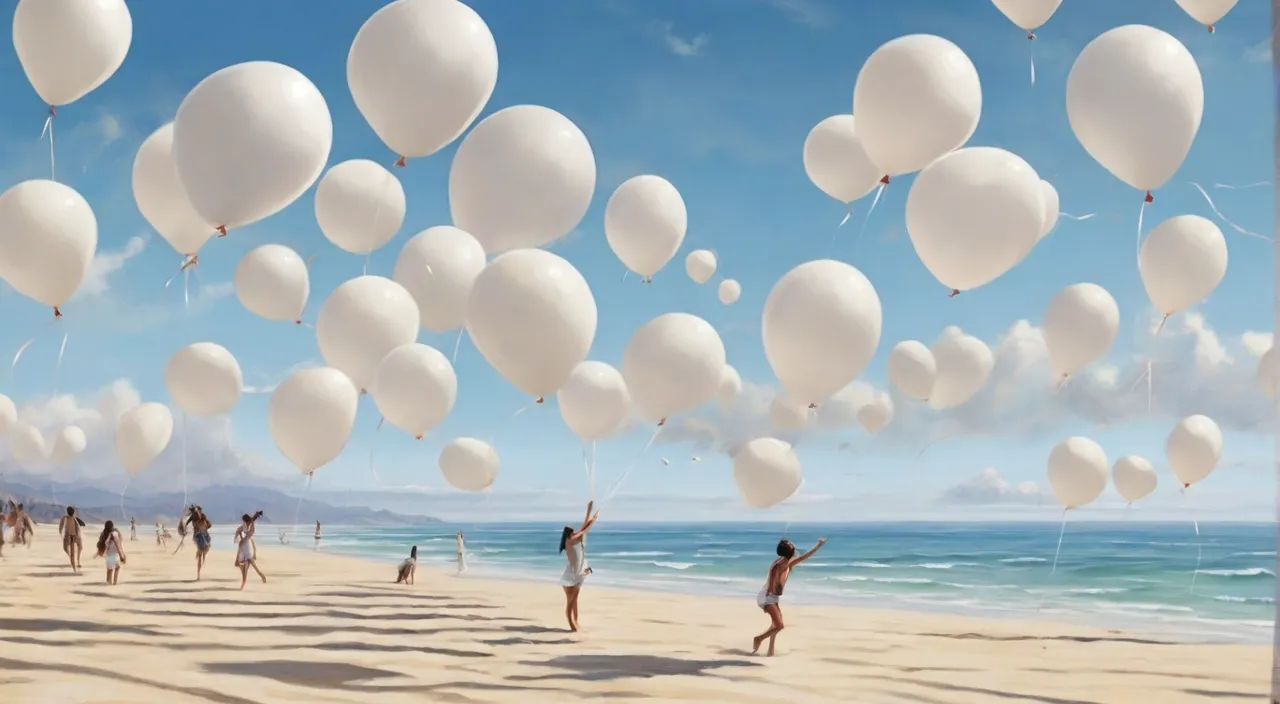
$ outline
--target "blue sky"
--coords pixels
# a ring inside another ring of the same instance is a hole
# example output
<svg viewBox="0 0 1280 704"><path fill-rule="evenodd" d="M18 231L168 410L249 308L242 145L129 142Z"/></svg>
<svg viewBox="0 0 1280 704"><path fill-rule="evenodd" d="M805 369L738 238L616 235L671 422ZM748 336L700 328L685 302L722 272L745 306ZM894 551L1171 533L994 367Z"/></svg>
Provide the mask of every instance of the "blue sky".
<svg viewBox="0 0 1280 704"><path fill-rule="evenodd" d="M1173 214L1213 214L1188 181L1242 185L1271 180L1273 106L1266 3L1240 3L1211 35L1165 0L1072 0L1037 34L1037 85L1029 85L1027 40L990 3L919 0L909 3L790 0L623 1L475 0L497 41L500 63L498 86L482 116L509 105L537 102L562 112L584 129L596 153L599 177L593 206L576 232L552 248L584 272L602 314L591 358L617 364L631 331L656 314L679 309L703 316L721 331L731 361L751 383L773 385L759 338L759 313L772 283L797 263L834 255L860 266L880 292L885 319L880 351L862 378L881 388L887 349L904 338L931 342L946 325L957 325L992 344L1020 318L1036 324L1046 302L1063 285L1090 280L1113 292L1126 323L1112 354L1122 368L1140 349L1138 329L1149 313L1132 254L1140 196L1097 165L1071 135L1063 104L1070 63L1088 41L1113 25L1148 23L1178 36L1196 57L1205 79L1206 108L1199 136L1181 172L1159 192L1147 215L1148 228ZM94 390L129 378L144 400L168 401L161 372L170 353L191 341L216 340L237 355L250 385L275 383L291 366L320 358L310 329L257 320L228 295L238 257L255 245L277 241L313 256L311 316L335 285L362 272L363 260L329 245L314 224L312 190L281 214L207 245L185 309L180 288L162 286L181 262L138 214L128 187L132 158L143 138L172 117L184 93L210 72L241 61L269 59L295 66L314 81L328 99L336 130L330 164L352 158L395 159L358 114L344 80L347 48L362 22L383 3L359 0L267 3L231 0L219 3L133 3L134 42L123 68L101 88L58 113L58 176L87 197L100 221L96 290L64 308L69 341L57 386L91 404ZM831 237L844 212L807 181L800 156L805 135L818 120L851 109L853 82L864 58L882 42L906 33L935 33L966 50L983 81L983 116L971 144L1003 147L1021 155L1058 188L1064 213L1101 213L1087 223L1065 220L1015 270L983 288L951 300L918 261L902 228L908 179L895 180L881 200L856 251L852 244L869 201L857 203L852 223ZM859 431L830 432L801 443L807 495L835 506L862 496L893 496L924 514L954 508L936 498L991 466L1010 482L1042 481L1050 446L1070 433L1090 433L1114 456L1133 452L1161 461L1170 416L1100 428L1070 416L1027 432L952 438L917 456L917 445L888 443L869 449ZM498 377L464 339L457 362L460 391L454 414L422 443L384 429L377 439L377 467L384 484L443 486L434 462L440 446L455 435L496 436L503 463L497 490L550 490L586 498L580 447L550 404L506 421L527 400ZM689 209L689 233L678 257L646 287L628 279L602 236L602 208L614 186L641 172L661 174L681 189ZM1232 256L1227 278L1199 312L1241 369L1252 364L1237 345L1243 331L1272 331L1274 267L1269 244L1235 235L1223 226ZM0 115L0 186L48 174L47 145L36 142L45 112L10 51L0 55L0 89L9 99ZM657 444L627 480L627 493L732 496L730 462L712 450ZM36 403L53 390L59 336L45 327L49 312L7 290L0 348L12 350L44 330L3 389L21 403ZM446 177L455 145L398 171L410 201L401 234L371 258L370 272L389 276L401 244L424 227L449 223ZM1225 507L1241 495L1272 497L1271 441L1258 434L1228 431L1227 460L1238 465L1215 475L1204 500ZM319 488L375 488L367 456L377 414L367 398L346 454L316 475ZM283 465L265 430L266 395L246 396L232 417L235 446L261 463ZM713 285L698 288L683 273L683 255L703 246L718 251L721 273L743 283L742 299L731 308L719 305ZM1211 191L1224 213L1249 230L1272 234L1272 188ZM646 428L600 444L598 481L603 485L635 456L649 434ZM451 352L455 336L423 334L422 341ZM1192 329L1169 348L1196 350ZM139 479L172 472L176 466L156 466Z"/></svg>

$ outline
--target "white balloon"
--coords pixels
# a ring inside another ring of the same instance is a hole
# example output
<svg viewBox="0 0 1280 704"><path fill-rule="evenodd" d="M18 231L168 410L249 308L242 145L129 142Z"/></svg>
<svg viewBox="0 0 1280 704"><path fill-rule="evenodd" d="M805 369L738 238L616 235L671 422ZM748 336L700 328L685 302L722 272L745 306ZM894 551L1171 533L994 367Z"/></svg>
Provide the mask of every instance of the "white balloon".
<svg viewBox="0 0 1280 704"><path fill-rule="evenodd" d="M583 132L565 116L549 108L532 105L519 105L503 109L486 117L464 138L454 156L449 175L449 204L454 225L472 234L490 255L513 249L541 247L567 235L580 223L590 204L595 189L596 165L592 148Z"/></svg>
<svg viewBox="0 0 1280 704"><path fill-rule="evenodd" d="M1168 181L1180 167L1191 146L1201 122L1204 102L1202 79L1195 59L1176 38L1158 29L1143 25L1127 25L1111 29L1091 41L1076 58L1067 80L1066 105L1070 125L1079 142L1096 161L1122 181L1141 191L1153 191Z"/></svg>
<svg viewBox="0 0 1280 704"><path fill-rule="evenodd" d="M994 6L1018 27L1030 33L1046 23L1059 7L1063 0L993 0Z"/></svg>
<svg viewBox="0 0 1280 704"><path fill-rule="evenodd" d="M720 380L716 395L718 402L723 405L729 405L733 403L741 392L743 387L743 383L739 374L735 368L729 364L725 364L722 371Z"/></svg>
<svg viewBox="0 0 1280 704"><path fill-rule="evenodd" d="M1199 23L1206 25L1210 33L1214 32L1215 25L1232 9L1236 6L1238 0L1176 0L1178 6Z"/></svg>
<svg viewBox="0 0 1280 704"><path fill-rule="evenodd" d="M1047 466L1048 481L1055 495L1065 508L1072 509L1087 505L1096 499L1106 487L1108 478L1108 462L1103 448L1090 438L1076 436L1067 438L1054 447L1049 456Z"/></svg>
<svg viewBox="0 0 1280 704"><path fill-rule="evenodd" d="M136 154L132 171L132 191L139 211L148 222L179 254L194 257L215 231L193 208L178 178L173 158L173 123L167 123L150 135L143 143Z"/></svg>
<svg viewBox="0 0 1280 704"><path fill-rule="evenodd" d="M1273 345L1259 359L1257 370L1258 381L1265 395L1273 401L1280 400L1280 356ZM0 420L0 435L4 434L5 420ZM0 415L7 417L16 417L5 410Z"/></svg>
<svg viewBox="0 0 1280 704"><path fill-rule="evenodd" d="M295 251L283 245L268 244L257 247L245 254L235 270L234 283L237 298L247 310L267 320L299 322L310 293L308 265Z"/></svg>
<svg viewBox="0 0 1280 704"><path fill-rule="evenodd" d="M692 252L686 257L686 271L691 280L700 285L708 282L715 273L717 266L717 257L711 250L700 249Z"/></svg>
<svg viewBox="0 0 1280 704"><path fill-rule="evenodd" d="M328 240L345 251L356 254L368 254L380 248L392 239L403 223L406 211L406 196L401 182L387 169L371 160L353 159L333 166L321 179L315 193L315 216L321 231Z"/></svg>
<svg viewBox="0 0 1280 704"><path fill-rule="evenodd" d="M906 206L906 227L913 246L922 263L939 282L955 291L971 290L986 284L1013 268L1029 253L1041 235L1045 217L1041 179L1030 165L1015 154L994 147L971 147L952 152L930 164L916 176L908 195Z"/></svg>
<svg viewBox="0 0 1280 704"><path fill-rule="evenodd" d="M451 226L435 226L422 231L406 242L397 259L392 278L410 292L418 306L421 326L425 329L437 332L456 330L465 324L467 301L476 278L486 265L485 250L469 233Z"/></svg>
<svg viewBox="0 0 1280 704"><path fill-rule="evenodd" d="M684 313L667 313L649 320L634 333L624 350L621 370L635 407L647 419L660 421L675 413L695 408L717 396L724 374L726 354L723 343L714 328L703 319Z"/></svg>
<svg viewBox="0 0 1280 704"><path fill-rule="evenodd" d="M961 405L971 399L985 384L994 366L994 357L989 347L978 338L965 334L959 327L948 326L931 348L936 363L937 375L933 389L928 400L934 409L945 409Z"/></svg>
<svg viewBox="0 0 1280 704"><path fill-rule="evenodd" d="M643 277L651 277L667 264L681 245L686 234L688 217L685 204L678 190L666 179L652 175L642 175L631 178L619 185L607 202L604 218L604 226L607 242L614 253L627 268Z"/></svg>
<svg viewBox="0 0 1280 704"><path fill-rule="evenodd" d="M855 117L849 113L828 117L816 125L807 135L803 149L803 161L805 170L812 183L831 198L846 204L856 201L875 189L883 173L870 159L855 128Z"/></svg>
<svg viewBox="0 0 1280 704"><path fill-rule="evenodd" d="M876 394L873 400L862 407L857 414L858 423L869 433L877 434L890 424L894 416L894 403L888 394L881 392Z"/></svg>
<svg viewBox="0 0 1280 704"><path fill-rule="evenodd" d="M10 455L24 469L33 469L45 461L48 457L48 450L43 436L39 430L31 426L23 424L16 427L13 432L10 449Z"/></svg>
<svg viewBox="0 0 1280 704"><path fill-rule="evenodd" d="M17 410L16 406L10 397L0 394L0 438L8 436L13 430L17 423Z"/></svg>
<svg viewBox="0 0 1280 704"><path fill-rule="evenodd" d="M1060 198L1056 189L1049 181L1041 180L1041 187L1043 206L1043 223L1037 241L1048 235L1055 228L1060 216Z"/></svg>
<svg viewBox="0 0 1280 704"><path fill-rule="evenodd" d="M226 67L208 76L193 88L180 104L174 124L173 156L178 176L193 208L207 223L222 230L250 225L283 210L314 184L324 168L332 146L333 126L327 103L315 85L306 76L286 65L265 61L253 61Z"/></svg>
<svg viewBox="0 0 1280 704"><path fill-rule="evenodd" d="M882 319L881 304L874 287L858 269L839 261L825 259L807 262L794 267L774 285L764 305L761 325L765 354L775 374L789 394L804 404L816 404L847 384L860 374L874 355L880 338Z"/></svg>
<svg viewBox="0 0 1280 704"><path fill-rule="evenodd" d="M1181 215L1170 218L1153 229L1142 244L1139 253L1139 270L1145 290L1154 307L1166 316L1183 311L1207 298L1224 278L1228 263L1228 251L1225 239L1217 225L1201 216L1193 215Z"/></svg>
<svg viewBox="0 0 1280 704"><path fill-rule="evenodd" d="M125 411L118 419L115 430L115 446L117 457L127 474L135 476L150 466L170 443L174 427L173 416L168 406L154 402L145 402Z"/></svg>
<svg viewBox="0 0 1280 704"><path fill-rule="evenodd" d="M499 469L499 455L489 443L471 437L460 437L445 445L439 456L438 463L439 468L446 481L457 489L472 492L480 492L488 490L496 479Z"/></svg>
<svg viewBox="0 0 1280 704"><path fill-rule="evenodd" d="M770 425L777 430L790 431L800 430L806 427L809 423L811 415L811 409L807 404L799 402L785 396L779 395L772 400L769 409Z"/></svg>
<svg viewBox="0 0 1280 704"><path fill-rule="evenodd" d="M1119 458L1112 469L1112 480L1117 492L1128 502L1138 501L1153 492L1157 485L1157 474L1151 462L1141 456L1127 455Z"/></svg>
<svg viewBox="0 0 1280 704"><path fill-rule="evenodd" d="M1218 425L1209 417L1202 415L1193 415L1182 419L1172 430L1166 441L1166 452L1167 460L1174 475L1184 488L1203 480L1215 469L1221 457L1223 446L1223 435Z"/></svg>
<svg viewBox="0 0 1280 704"><path fill-rule="evenodd" d="M359 392L349 377L334 367L314 367L297 371L276 387L269 400L268 423L270 434L281 454L304 474L309 474L333 460L342 452L352 432L358 407Z"/></svg>
<svg viewBox="0 0 1280 704"><path fill-rule="evenodd" d="M236 359L226 348L211 342L199 342L181 348L172 355L165 368L164 379L167 390L177 406L185 413L205 417L221 415L230 412L239 400L243 386L242 370Z"/></svg>
<svg viewBox="0 0 1280 704"><path fill-rule="evenodd" d="M733 457L733 475L736 486L745 503L754 508L768 508L787 499L799 489L802 481L802 472L799 458L790 444L773 438L752 439Z"/></svg>
<svg viewBox="0 0 1280 704"><path fill-rule="evenodd" d="M402 286L388 278L366 275L349 280L338 286L322 306L317 317L315 328L320 351L327 364L343 372L363 391L371 388L380 363L392 350L416 341L419 329L419 312L413 298Z"/></svg>
<svg viewBox="0 0 1280 704"><path fill-rule="evenodd" d="M519 249L500 255L484 268L475 279L467 305L467 332L473 343L490 365L515 387L540 399L558 390L587 355L597 329L597 309L590 287L575 267L555 254L539 249Z"/></svg>
<svg viewBox="0 0 1280 704"><path fill-rule="evenodd" d="M725 305L731 305L737 301L741 294L741 286L739 282L733 279L725 279L719 284L718 291L718 297L721 303Z"/></svg>
<svg viewBox="0 0 1280 704"><path fill-rule="evenodd" d="M41 99L51 107L73 103L107 81L121 66L129 51L133 33L132 17L124 0L19 0L13 19L13 44L26 76Z"/></svg>
<svg viewBox="0 0 1280 704"><path fill-rule="evenodd" d="M817 419L826 428L847 428L860 425L859 412L874 400L877 394L876 390L868 384L856 379L823 401L817 411Z"/></svg>
<svg viewBox="0 0 1280 704"><path fill-rule="evenodd" d="M77 426L70 425L64 427L55 435L52 447L50 451L50 457L56 466L67 466L74 462L83 452L87 444L87 439L83 430Z"/></svg>
<svg viewBox="0 0 1280 704"><path fill-rule="evenodd" d="M596 361L584 361L577 366L567 381L556 393L560 413L567 426L584 442L593 442L613 434L622 428L628 417L631 405L630 395L620 371L605 363Z"/></svg>
<svg viewBox="0 0 1280 704"><path fill-rule="evenodd" d="M380 361L369 392L382 416L392 425L419 439L442 422L451 412L457 398L457 378L452 364L441 352L429 346L418 343L410 343L394 349Z"/></svg>
<svg viewBox="0 0 1280 704"><path fill-rule="evenodd" d="M930 349L917 340L907 340L897 344L891 349L887 362L887 375L891 383L904 394L914 399L927 401L933 389L938 372L937 364Z"/></svg>
<svg viewBox="0 0 1280 704"><path fill-rule="evenodd" d="M1120 317L1118 305L1110 293L1100 286L1090 283L1077 283L1063 288L1050 301L1044 312L1043 333L1048 354L1055 377L1065 378L1106 355L1111 348L1118 332Z"/></svg>
<svg viewBox="0 0 1280 704"><path fill-rule="evenodd" d="M96 252L98 229L95 214L80 194L68 186L49 180L30 180L16 184L0 195L0 276L22 295L56 309L70 299L80 286Z"/></svg>
<svg viewBox="0 0 1280 704"><path fill-rule="evenodd" d="M976 130L982 106L982 89L977 71L965 53L951 41L933 35L913 34L890 40L870 55L857 75L853 99L853 109L862 145L883 176L891 177L918 171L940 157L963 146Z"/></svg>
<svg viewBox="0 0 1280 704"><path fill-rule="evenodd" d="M490 98L497 80L498 58L495 41L485 21L470 7L454 0L399 0L383 6L364 23L356 35L347 58L347 81L355 104L380 139L401 157L427 157L455 140L471 124Z"/></svg>

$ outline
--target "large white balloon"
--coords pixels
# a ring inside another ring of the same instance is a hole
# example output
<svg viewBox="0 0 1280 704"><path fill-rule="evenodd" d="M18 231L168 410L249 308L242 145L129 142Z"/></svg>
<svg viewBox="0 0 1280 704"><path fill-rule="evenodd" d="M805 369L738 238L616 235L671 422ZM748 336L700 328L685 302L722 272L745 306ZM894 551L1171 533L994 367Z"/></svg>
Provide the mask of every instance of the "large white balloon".
<svg viewBox="0 0 1280 704"><path fill-rule="evenodd" d="M1112 480L1117 492L1128 502L1138 501L1151 493L1157 486L1157 474L1151 462L1141 456L1127 455L1119 458L1112 468Z"/></svg>
<svg viewBox="0 0 1280 704"><path fill-rule="evenodd" d="M299 323L310 293L308 265L295 251L283 245L266 244L247 252L236 267L234 285L238 300L249 311L268 320Z"/></svg>
<svg viewBox="0 0 1280 704"><path fill-rule="evenodd" d="M338 286L321 307L315 327L319 349L327 364L343 372L363 391L371 388L380 363L392 350L416 341L419 329L419 312L413 298L402 286L387 278L367 275L349 280Z"/></svg>
<svg viewBox="0 0 1280 704"><path fill-rule="evenodd" d="M653 175L642 175L631 178L619 185L607 202L604 217L604 226L607 242L614 253L628 269L643 277L651 277L667 264L683 242L687 230L688 216L684 201L678 190L666 179Z"/></svg>
<svg viewBox="0 0 1280 704"><path fill-rule="evenodd" d="M394 426L419 439L443 421L451 411L457 398L457 378L452 364L441 352L429 346L418 343L410 343L394 349L380 361L369 392L382 416Z"/></svg>
<svg viewBox="0 0 1280 704"><path fill-rule="evenodd" d="M1040 233L1037 240L1042 239L1054 229L1060 217L1060 198L1056 189L1049 181L1041 180L1041 188L1043 203L1043 221Z"/></svg>
<svg viewBox="0 0 1280 704"><path fill-rule="evenodd" d="M178 178L173 158L173 123L167 123L158 129L145 140L136 154L132 171L132 191L139 211L148 222L179 254L194 257L215 231L193 208Z"/></svg>
<svg viewBox="0 0 1280 704"><path fill-rule="evenodd" d="M715 273L717 266L717 257L711 250L700 249L692 252L686 257L686 271L691 280L700 285L708 282Z"/></svg>
<svg viewBox="0 0 1280 704"><path fill-rule="evenodd" d="M1178 6L1199 23L1205 25L1210 33L1215 32L1215 25L1232 9L1236 6L1238 0L1176 0Z"/></svg>
<svg viewBox="0 0 1280 704"><path fill-rule="evenodd" d="M406 210L406 197L402 184L390 171L375 162L363 159L353 159L333 166L321 179L315 193L315 217L322 232L329 241L347 252L358 254L368 254L380 248L392 239L404 221Z"/></svg>
<svg viewBox="0 0 1280 704"><path fill-rule="evenodd" d="M931 349L936 364L937 374L933 389L928 400L933 409L943 409L958 406L970 400L985 384L994 366L994 357L989 347L978 338L965 334L959 327L949 326L942 333Z"/></svg>
<svg viewBox="0 0 1280 704"><path fill-rule="evenodd" d="M1259 359L1257 370L1258 381L1265 395L1273 401L1280 400L1280 354L1273 345ZM0 419L0 429L4 427L4 422ZM14 417L10 413L7 417Z"/></svg>
<svg viewBox="0 0 1280 704"><path fill-rule="evenodd" d="M982 90L977 70L965 53L952 42L934 35L914 34L890 40L870 55L857 75L853 99L853 111L862 145L883 176L890 177L918 171L940 157L963 146L976 130L982 107Z"/></svg>
<svg viewBox="0 0 1280 704"><path fill-rule="evenodd" d="M342 452L354 426L360 393L349 377L334 367L314 367L297 371L276 387L270 398L268 408L268 423L270 434L281 454L304 474L309 474L333 460Z"/></svg>
<svg viewBox="0 0 1280 704"><path fill-rule="evenodd" d="M1177 39L1161 30L1145 25L1127 25L1111 29L1091 41L1076 58L1067 80L1066 105L1070 125L1079 142L1093 158L1116 177L1140 191L1156 190L1171 178L1184 161L1200 125L1205 100L1201 76L1195 59Z"/></svg>
<svg viewBox="0 0 1280 704"><path fill-rule="evenodd" d="M754 508L767 508L786 500L798 490L802 481L801 462L790 444L774 438L751 439L733 458L733 475L736 486L745 503Z"/></svg>
<svg viewBox="0 0 1280 704"><path fill-rule="evenodd" d="M737 301L741 294L741 286L739 282L733 279L725 279L718 285L718 297L721 303L725 305L731 305Z"/></svg>
<svg viewBox="0 0 1280 704"><path fill-rule="evenodd" d="M556 393L560 413L567 426L583 441L592 442L608 436L620 430L626 421L630 412L631 402L626 384L620 372L606 363L588 360L579 364L566 382Z"/></svg>
<svg viewBox="0 0 1280 704"><path fill-rule="evenodd" d="M1018 27L1030 33L1046 23L1055 12L1061 4L1062 0L993 0L994 6Z"/></svg>
<svg viewBox="0 0 1280 704"><path fill-rule="evenodd" d="M893 418L895 409L892 399L888 394L881 392L876 394L872 401L866 404L858 411L857 416L858 423L869 433L876 434L880 432L889 425Z"/></svg>
<svg viewBox="0 0 1280 704"><path fill-rule="evenodd" d="M1143 285L1154 307L1166 316L1185 310L1207 298L1225 277L1228 261L1228 251L1225 239L1217 225L1201 216L1193 215L1180 215L1166 220L1151 231L1140 248L1138 263Z"/></svg>
<svg viewBox="0 0 1280 704"><path fill-rule="evenodd" d="M1090 283L1077 283L1063 288L1050 301L1045 310L1043 324L1043 335L1054 375L1064 379L1106 355L1111 348L1118 332L1120 317L1118 305L1110 293L1100 286Z"/></svg>
<svg viewBox="0 0 1280 704"><path fill-rule="evenodd" d="M469 233L451 226L435 226L422 231L406 242L397 259L392 278L410 292L418 306L421 326L425 329L437 332L456 330L466 323L466 307L475 279L486 266L485 250Z"/></svg>
<svg viewBox="0 0 1280 704"><path fill-rule="evenodd" d="M13 19L13 44L27 78L41 99L51 107L71 104L106 82L121 66L129 51L133 33L132 17L124 0L19 0Z"/></svg>
<svg viewBox="0 0 1280 704"><path fill-rule="evenodd" d="M786 431L794 431L803 429L808 425L811 418L812 412L808 405L783 395L778 395L770 402L769 413L770 424L774 429Z"/></svg>
<svg viewBox="0 0 1280 704"><path fill-rule="evenodd" d="M906 340L897 344L891 349L886 366L887 375L891 383L905 395L918 400L928 400L934 387L938 372L937 364L930 349L917 340Z"/></svg>
<svg viewBox="0 0 1280 704"><path fill-rule="evenodd" d="M172 355L165 368L164 379L167 390L177 406L185 413L205 417L219 415L230 412L239 400L243 386L242 370L236 359L226 348L211 342L199 342L181 348Z"/></svg>
<svg viewBox="0 0 1280 704"><path fill-rule="evenodd" d="M488 490L496 479L500 465L498 452L488 443L471 437L460 437L444 446L438 458L439 469L448 483L460 490L472 492L480 492Z"/></svg>
<svg viewBox="0 0 1280 704"><path fill-rule="evenodd" d="M59 430L55 436L49 455L56 466L67 466L74 462L83 452L87 445L87 438L84 431L77 426L69 425Z"/></svg>
<svg viewBox="0 0 1280 704"><path fill-rule="evenodd" d="M154 462L169 444L174 428L173 416L168 406L154 402L145 402L126 411L118 418L115 430L115 447L118 459L128 475L134 476L146 469Z"/></svg>
<svg viewBox="0 0 1280 704"><path fill-rule="evenodd" d="M500 255L485 267L475 279L467 304L467 331L473 343L488 363L515 387L540 399L558 390L587 355L593 341L597 325L597 308L589 285L573 265L556 255L540 249L519 249Z"/></svg>
<svg viewBox="0 0 1280 704"><path fill-rule="evenodd" d="M223 68L204 79L190 91L179 106L174 123L173 156L178 176L194 210L209 224L223 231L255 223L283 210L316 182L329 158L334 128L326 101L314 84L305 75L286 65L265 61L252 61Z"/></svg>
<svg viewBox="0 0 1280 704"><path fill-rule="evenodd" d="M596 165L592 148L583 132L565 116L544 106L520 105L503 109L486 117L464 138L454 156L449 175L449 201L453 224L473 235L490 255L518 248L532 248L546 245L568 234L580 223L590 204L595 189Z"/></svg>
<svg viewBox="0 0 1280 704"><path fill-rule="evenodd" d="M734 367L725 363L721 376L716 396L719 403L726 406L732 404L741 392L743 387L743 383L740 375Z"/></svg>
<svg viewBox="0 0 1280 704"><path fill-rule="evenodd" d="M1184 488L1203 480L1215 469L1221 457L1223 446L1223 435L1218 425L1209 417L1202 415L1193 415L1182 419L1172 430L1166 441L1166 456L1172 472Z"/></svg>
<svg viewBox="0 0 1280 704"><path fill-rule="evenodd" d="M774 285L765 303L761 324L765 354L775 374L792 397L806 404L816 404L853 380L866 366L874 355L879 342L882 322L881 304L874 287L858 269L839 261L824 259L800 264L787 273Z"/></svg>
<svg viewBox="0 0 1280 704"><path fill-rule="evenodd" d="M44 437L40 431L32 426L23 424L16 427L13 432L10 449L10 455L20 466L26 469L33 469L48 459L48 450Z"/></svg>
<svg viewBox="0 0 1280 704"><path fill-rule="evenodd" d="M486 23L471 7L455 0L398 0L379 9L360 27L347 56L347 82L356 105L380 139L401 157L427 157L457 139L473 121L491 97L497 80L498 58L495 41Z"/></svg>
<svg viewBox="0 0 1280 704"><path fill-rule="evenodd" d="M1054 447L1049 456L1047 466L1048 481L1053 492L1063 506L1068 509L1078 508L1094 501L1106 487L1108 478L1108 462L1103 448L1091 439L1077 436L1068 438Z"/></svg>
<svg viewBox="0 0 1280 704"><path fill-rule="evenodd" d="M806 138L803 149L803 162L805 170L813 184L830 197L842 203L848 204L863 197L875 188L883 173L870 159L855 128L854 115L842 114L825 118L811 130Z"/></svg>
<svg viewBox="0 0 1280 704"><path fill-rule="evenodd" d="M952 152L930 164L915 178L907 198L905 223L913 246L922 263L939 282L956 292L974 289L995 279L1011 269L1028 254L1040 237L1044 222L1044 205L1041 179L1030 165L1015 154L994 147L971 147Z"/></svg>
<svg viewBox="0 0 1280 704"><path fill-rule="evenodd" d="M667 313L649 320L634 333L624 350L621 371L636 408L646 419L660 421L675 413L697 407L717 396L723 378L726 356L723 342L713 327L703 319L684 313Z"/></svg>
<svg viewBox="0 0 1280 704"><path fill-rule="evenodd" d="M69 300L79 287L95 254L98 240L98 227L93 211L81 195L68 186L49 180L30 180L16 184L0 195L0 276L22 295L56 309Z"/></svg>
<svg viewBox="0 0 1280 704"><path fill-rule="evenodd" d="M16 406L10 397L0 394L0 438L7 437L13 430L17 422L17 410Z"/></svg>

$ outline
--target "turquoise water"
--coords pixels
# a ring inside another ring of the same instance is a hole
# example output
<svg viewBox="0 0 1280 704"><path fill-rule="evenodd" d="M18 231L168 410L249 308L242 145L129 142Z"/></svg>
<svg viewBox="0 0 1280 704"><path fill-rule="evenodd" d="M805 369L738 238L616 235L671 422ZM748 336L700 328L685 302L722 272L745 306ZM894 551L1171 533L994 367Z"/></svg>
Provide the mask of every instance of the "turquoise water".
<svg viewBox="0 0 1280 704"><path fill-rule="evenodd" d="M1132 523L1067 525L1056 570L1051 567L1060 526L1046 523L864 523L835 525L703 524L600 524L590 535L588 549L593 584L648 590L703 593L754 600L783 530L803 550L824 535L830 542L794 574L785 595L788 604L832 604L933 610L991 616L1055 618L1110 626L1174 632L1187 640L1270 641L1275 613L1276 530L1274 524L1201 524L1198 539L1191 524ZM375 528L326 526L321 550L398 562L417 544L421 563L451 569L455 562L454 532L460 528L466 533L470 575L555 582L565 565L557 549L560 526L551 524L497 524L462 526L435 524L421 527ZM295 540L295 546L311 548L309 530Z"/></svg>

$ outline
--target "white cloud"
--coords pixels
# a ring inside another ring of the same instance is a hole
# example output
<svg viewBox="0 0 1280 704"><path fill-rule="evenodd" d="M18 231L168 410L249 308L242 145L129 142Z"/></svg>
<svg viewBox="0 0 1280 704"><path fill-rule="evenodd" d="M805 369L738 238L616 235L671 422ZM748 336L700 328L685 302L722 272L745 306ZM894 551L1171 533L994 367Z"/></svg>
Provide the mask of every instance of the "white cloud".
<svg viewBox="0 0 1280 704"><path fill-rule="evenodd" d="M1246 61L1258 63L1264 63L1272 61L1272 44L1270 39L1266 39L1245 49L1244 57Z"/></svg>
<svg viewBox="0 0 1280 704"><path fill-rule="evenodd" d="M110 251L100 251L92 260L86 272L83 280L73 299L101 295L109 290L111 277L122 269L127 261L141 254L147 245L147 240L141 236L134 236L127 241L122 249Z"/></svg>
<svg viewBox="0 0 1280 704"><path fill-rule="evenodd" d="M676 34L673 23L660 21L654 23L654 32L665 45L670 52L678 56L689 57L699 55L706 47L710 40L709 34L701 33L689 38L682 37Z"/></svg>
<svg viewBox="0 0 1280 704"><path fill-rule="evenodd" d="M1023 482L1015 486L1005 479L997 469L989 467L984 469L978 474L948 488L939 495L938 502L943 504L958 505L987 505L1011 503L1018 504L1036 504L1041 502L1043 498L1041 488L1034 482Z"/></svg>
<svg viewBox="0 0 1280 704"><path fill-rule="evenodd" d="M762 0L768 5L791 21L800 24L814 28L819 28L828 24L831 20L831 12L827 7L816 0Z"/></svg>
<svg viewBox="0 0 1280 704"><path fill-rule="evenodd" d="M104 145L109 145L122 137L124 133L123 127L120 121L116 116L109 113L102 113L95 124L96 129Z"/></svg>

